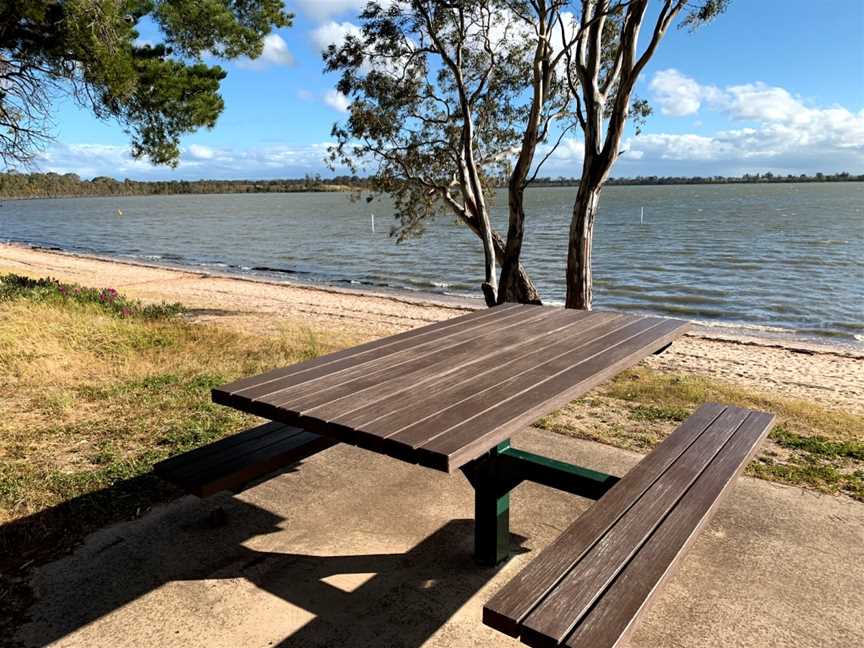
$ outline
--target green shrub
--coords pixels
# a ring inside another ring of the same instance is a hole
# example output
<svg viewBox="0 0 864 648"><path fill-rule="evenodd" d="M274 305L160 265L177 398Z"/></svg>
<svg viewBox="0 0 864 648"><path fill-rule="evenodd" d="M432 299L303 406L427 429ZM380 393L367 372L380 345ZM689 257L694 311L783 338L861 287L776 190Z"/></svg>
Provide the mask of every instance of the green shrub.
<svg viewBox="0 0 864 648"><path fill-rule="evenodd" d="M121 318L130 317L151 320L163 319L181 314L184 310L180 303L143 304L138 300L128 298L120 294L114 288L89 288L74 284L63 283L50 277L37 279L14 274L0 275L0 301L7 301L22 298L40 302L68 302L91 306Z"/></svg>

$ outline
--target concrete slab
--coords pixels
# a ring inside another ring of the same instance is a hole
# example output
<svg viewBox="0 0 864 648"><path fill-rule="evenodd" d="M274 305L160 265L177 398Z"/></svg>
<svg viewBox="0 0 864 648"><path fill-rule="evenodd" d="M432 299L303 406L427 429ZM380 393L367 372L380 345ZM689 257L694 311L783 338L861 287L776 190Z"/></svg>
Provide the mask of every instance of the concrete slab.
<svg viewBox="0 0 864 648"><path fill-rule="evenodd" d="M336 446L237 496L223 494L204 500L188 497L153 511L141 519L94 533L73 555L40 568L33 580L37 599L16 639L29 646L307 646L516 646L521 644L481 625L482 604L591 503L583 499L531 484L520 485L512 499L513 543L521 553L500 570L477 568L471 560L473 493L462 475L445 475L349 447ZM742 478L631 638L633 648L740 646L864 646L864 506L847 499L821 496L756 480ZM517 446L621 475L640 458L632 453L530 429L515 440ZM220 506L227 514L223 524L208 514Z"/></svg>

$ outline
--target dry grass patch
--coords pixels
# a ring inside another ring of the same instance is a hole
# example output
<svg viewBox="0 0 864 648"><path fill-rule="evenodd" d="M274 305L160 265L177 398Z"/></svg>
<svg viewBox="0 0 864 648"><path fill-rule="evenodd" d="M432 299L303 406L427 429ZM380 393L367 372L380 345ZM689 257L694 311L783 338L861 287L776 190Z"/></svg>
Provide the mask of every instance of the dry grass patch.
<svg viewBox="0 0 864 648"><path fill-rule="evenodd" d="M747 473L774 481L813 488L822 492L843 493L864 501L864 417L823 407L810 402L759 392L697 375L665 373L638 367L621 375L615 380L539 422L540 427L572 436L589 439L644 453L662 440L700 404L713 401L772 412L777 415L778 422L756 460L749 465Z"/></svg>
<svg viewBox="0 0 864 648"><path fill-rule="evenodd" d="M154 317L112 311L99 303L83 303L72 299L48 298L23 292L0 300L0 464L0 553L20 563L44 548L73 541L94 528L142 511L166 495L168 487L147 475L155 461L223 436L252 423L255 418L210 402L210 388L233 379L310 358L354 342L351 338L322 337L303 327L284 327L269 337L246 335L214 326L193 324L173 312Z"/></svg>

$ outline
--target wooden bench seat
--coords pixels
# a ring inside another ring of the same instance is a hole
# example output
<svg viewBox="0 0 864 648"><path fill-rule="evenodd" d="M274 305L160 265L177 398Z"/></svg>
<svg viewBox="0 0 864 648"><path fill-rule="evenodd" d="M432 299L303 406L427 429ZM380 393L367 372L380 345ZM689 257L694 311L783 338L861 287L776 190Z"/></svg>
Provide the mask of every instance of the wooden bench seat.
<svg viewBox="0 0 864 648"><path fill-rule="evenodd" d="M572 648L605 648L618 645L681 556L773 424L772 415L734 407L705 404L605 494L507 584L484 606L483 622L532 646L568 646Z"/></svg>
<svg viewBox="0 0 864 648"><path fill-rule="evenodd" d="M270 422L167 459L154 466L154 472L162 478L199 497L205 497L223 490L237 491L256 479L288 465L297 462L337 443L333 440L301 429L280 423Z"/></svg>

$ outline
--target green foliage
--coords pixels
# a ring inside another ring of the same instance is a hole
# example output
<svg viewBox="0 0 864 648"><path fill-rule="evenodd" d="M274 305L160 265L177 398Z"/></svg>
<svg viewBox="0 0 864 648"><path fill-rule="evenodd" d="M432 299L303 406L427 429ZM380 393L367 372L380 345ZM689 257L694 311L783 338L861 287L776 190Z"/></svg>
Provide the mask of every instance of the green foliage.
<svg viewBox="0 0 864 648"><path fill-rule="evenodd" d="M691 31L713 20L727 9L729 4L730 0L704 0L700 3L696 3L695 7L691 8L690 12L685 15L679 27Z"/></svg>
<svg viewBox="0 0 864 648"><path fill-rule="evenodd" d="M341 73L337 89L351 99L348 121L335 125L332 133L338 143L331 149L331 160L355 168L373 167L372 188L393 198L398 224L396 232L400 238L422 233L425 221L445 207L466 220L481 217L477 193L492 201L492 188L506 183L511 167L510 152L519 144L531 97L526 97L526 81L531 75L531 51L535 43L518 36L522 27L506 17L506 3L472 1L457 4L413 0L398 6L370 2L360 16L361 35L348 37L342 46L331 46L324 56L327 71ZM468 149L480 176L481 187L471 185L466 164ZM484 42L493 25L506 25L499 39ZM465 122L471 121L470 138Z"/></svg>
<svg viewBox="0 0 864 648"><path fill-rule="evenodd" d="M101 311L121 318L132 317L148 320L155 320L173 317L183 312L183 307L179 303L145 304L121 295L115 290L111 288L100 289L83 287L75 284L62 283L52 278L35 279L15 274L0 275L0 302L22 298L37 302L68 302L95 307Z"/></svg>
<svg viewBox="0 0 864 648"><path fill-rule="evenodd" d="M203 64L200 58L207 52L222 58L261 55L264 37L271 29L289 25L292 17L285 12L281 0L8 0L0 10L0 133L0 158L8 164L27 161L49 135L52 100L58 91L71 91L78 101L100 117L118 120L131 136L133 156L148 156L156 164L177 164L180 136L202 127L213 127L224 106L218 88L226 73L220 67ZM153 45L138 43L137 25L145 20L156 22L164 42Z"/></svg>

